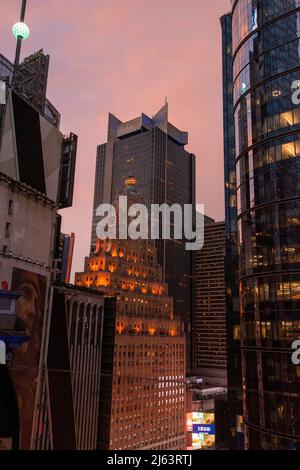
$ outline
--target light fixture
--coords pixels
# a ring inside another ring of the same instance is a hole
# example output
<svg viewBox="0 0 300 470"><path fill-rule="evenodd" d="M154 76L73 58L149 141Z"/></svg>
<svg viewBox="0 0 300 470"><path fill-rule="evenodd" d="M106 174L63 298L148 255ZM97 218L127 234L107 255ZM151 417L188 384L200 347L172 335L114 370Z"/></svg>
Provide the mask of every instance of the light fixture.
<svg viewBox="0 0 300 470"><path fill-rule="evenodd" d="M281 91L279 90L274 90L272 93L273 97L277 97L281 95Z"/></svg>
<svg viewBox="0 0 300 470"><path fill-rule="evenodd" d="M18 22L14 24L12 29L13 35L14 35L16 39L26 39L29 37L30 33L29 27L23 22Z"/></svg>

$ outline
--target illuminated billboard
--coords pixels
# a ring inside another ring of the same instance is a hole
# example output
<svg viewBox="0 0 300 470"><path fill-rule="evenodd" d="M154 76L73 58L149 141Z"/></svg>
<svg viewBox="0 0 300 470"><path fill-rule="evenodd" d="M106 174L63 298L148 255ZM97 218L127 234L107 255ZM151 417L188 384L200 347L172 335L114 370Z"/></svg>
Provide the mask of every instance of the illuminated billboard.
<svg viewBox="0 0 300 470"><path fill-rule="evenodd" d="M215 443L215 432L214 413L193 412L192 415L193 428L192 429L192 442L193 450L200 449L209 448L214 447Z"/></svg>

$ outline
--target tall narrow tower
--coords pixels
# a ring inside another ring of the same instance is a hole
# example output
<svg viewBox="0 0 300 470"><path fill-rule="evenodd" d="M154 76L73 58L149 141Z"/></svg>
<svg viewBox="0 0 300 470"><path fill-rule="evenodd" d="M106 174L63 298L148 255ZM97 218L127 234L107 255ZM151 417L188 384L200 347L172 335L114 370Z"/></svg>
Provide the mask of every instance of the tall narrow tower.
<svg viewBox="0 0 300 470"><path fill-rule="evenodd" d="M176 203L183 208L185 204L195 204L195 156L184 149L188 142L188 133L178 129L168 121L168 105L167 103L151 118L144 114L124 123L110 113L109 117L107 142L98 146L95 181L93 220L91 243L91 254L95 249L97 241L96 226L99 219L96 214L97 207L102 203L112 203L118 194L123 191L124 179L131 174L135 175L138 179L140 192L144 197L146 205L149 211L152 204L161 204L166 203L170 206ZM158 261L163 270L163 280L169 285L169 293L174 299L174 312L179 315L184 322L187 335L187 370L191 361L190 336L190 329L193 311L193 262L192 251L185 251L185 240L160 240L155 243L158 251Z"/></svg>
<svg viewBox="0 0 300 470"><path fill-rule="evenodd" d="M233 109L236 133L237 214L239 239L239 270L241 313L241 346L243 381L245 440L247 449L300 449L300 367L292 362L292 343L300 338L300 106L293 98L293 91L297 91L300 69L299 36L300 11L298 2L282 2L271 0L254 0L250 2L235 0L232 4L233 48Z"/></svg>

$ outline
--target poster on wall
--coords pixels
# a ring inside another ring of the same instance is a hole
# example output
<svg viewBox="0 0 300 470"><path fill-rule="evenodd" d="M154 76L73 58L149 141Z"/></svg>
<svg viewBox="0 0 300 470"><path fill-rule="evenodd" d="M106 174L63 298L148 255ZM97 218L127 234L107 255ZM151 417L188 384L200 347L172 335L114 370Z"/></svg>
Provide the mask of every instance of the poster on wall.
<svg viewBox="0 0 300 470"><path fill-rule="evenodd" d="M46 294L47 278L36 273L14 267L12 277L12 290L20 293L21 295L17 302L16 314L17 318L16 323L17 329L25 331L30 338L29 342L14 351L13 359L11 365L11 373L17 397L20 415L20 449L25 450L30 449L30 444L32 431L34 408L38 377L38 370L40 357L43 315L44 311Z"/></svg>

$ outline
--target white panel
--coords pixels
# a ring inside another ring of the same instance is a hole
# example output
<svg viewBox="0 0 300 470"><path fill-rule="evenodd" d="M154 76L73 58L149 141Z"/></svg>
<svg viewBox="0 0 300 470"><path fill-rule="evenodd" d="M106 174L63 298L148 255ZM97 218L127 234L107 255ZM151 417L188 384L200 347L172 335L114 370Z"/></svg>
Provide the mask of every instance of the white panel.
<svg viewBox="0 0 300 470"><path fill-rule="evenodd" d="M63 136L61 132L44 118L40 116L41 135L42 143L44 166L47 197L53 201L57 201L59 183L61 159Z"/></svg>
<svg viewBox="0 0 300 470"><path fill-rule="evenodd" d="M17 155L15 137L13 117L12 106L11 94L9 94L6 109L2 143L0 151L0 172L1 172L13 178L18 179L17 160Z"/></svg>

